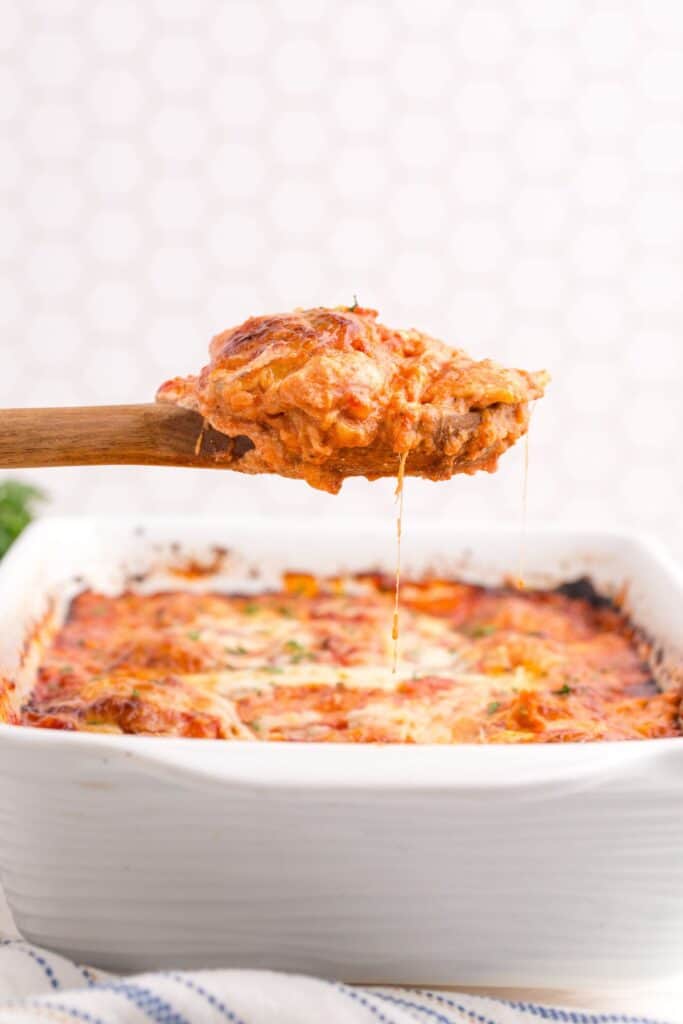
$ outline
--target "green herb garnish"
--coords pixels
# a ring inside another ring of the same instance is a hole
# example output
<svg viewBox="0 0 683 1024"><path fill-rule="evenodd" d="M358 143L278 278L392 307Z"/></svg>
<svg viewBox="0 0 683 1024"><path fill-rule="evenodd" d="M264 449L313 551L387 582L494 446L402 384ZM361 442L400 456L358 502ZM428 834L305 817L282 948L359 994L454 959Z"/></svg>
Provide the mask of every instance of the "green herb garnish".
<svg viewBox="0 0 683 1024"><path fill-rule="evenodd" d="M0 558L4 555L12 544L31 521L34 515L35 504L46 499L44 494L39 488L12 480L8 480L0 484Z"/></svg>
<svg viewBox="0 0 683 1024"><path fill-rule="evenodd" d="M292 639L285 642L286 649L292 654L291 660L292 664L298 664L302 661L307 659L311 660L315 657L312 652L297 640Z"/></svg>
<svg viewBox="0 0 683 1024"><path fill-rule="evenodd" d="M198 630L188 631L187 636L191 641L199 641L201 633Z"/></svg>
<svg viewBox="0 0 683 1024"><path fill-rule="evenodd" d="M488 636L493 634L497 631L497 627L494 625L479 625L473 627L468 631L470 636L474 638L478 638Z"/></svg>
<svg viewBox="0 0 683 1024"><path fill-rule="evenodd" d="M500 701L493 701L488 704L487 709L487 713L492 716L500 707Z"/></svg>
<svg viewBox="0 0 683 1024"><path fill-rule="evenodd" d="M249 615L253 615L258 613L260 609L258 604L254 603L249 603L244 605L242 610L244 614Z"/></svg>
<svg viewBox="0 0 683 1024"><path fill-rule="evenodd" d="M247 649L239 644L238 646L234 647L225 647L224 649L226 653L233 655L244 655L248 653Z"/></svg>
<svg viewBox="0 0 683 1024"><path fill-rule="evenodd" d="M131 692L131 696L134 698L140 698L141 695L139 690L135 687Z"/></svg>
<svg viewBox="0 0 683 1024"><path fill-rule="evenodd" d="M559 689L552 692L556 693L554 694L565 696L571 694L572 690L570 686L566 683Z"/></svg>

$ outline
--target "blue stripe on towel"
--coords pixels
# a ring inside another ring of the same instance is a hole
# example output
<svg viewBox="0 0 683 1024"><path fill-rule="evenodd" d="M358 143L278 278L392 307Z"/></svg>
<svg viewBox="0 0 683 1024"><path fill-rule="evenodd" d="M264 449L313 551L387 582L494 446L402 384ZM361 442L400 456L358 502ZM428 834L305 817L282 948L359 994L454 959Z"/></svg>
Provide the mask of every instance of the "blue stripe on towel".
<svg viewBox="0 0 683 1024"><path fill-rule="evenodd" d="M187 1018L150 989L133 982L121 981L100 984L92 987L91 992L108 991L121 995L125 997L157 1024L192 1024Z"/></svg>
<svg viewBox="0 0 683 1024"><path fill-rule="evenodd" d="M92 987L97 984L97 980L92 973L88 968L80 965L76 965L87 983L88 987Z"/></svg>
<svg viewBox="0 0 683 1024"><path fill-rule="evenodd" d="M61 986L52 967L45 958L26 945L22 940L1 940L0 945L5 948L10 947L19 952L23 953L35 962L41 967L51 986L54 990L59 990Z"/></svg>
<svg viewBox="0 0 683 1024"><path fill-rule="evenodd" d="M425 1005L397 996L373 990L373 994L378 998L385 1000L400 1007L420 1012L429 1017L433 1018L441 1024L455 1024L453 1017L447 1017L443 1014ZM486 1022L486 1024L496 1024L496 1022L482 1017L481 1020ZM467 1012L462 1008L455 1006L460 1012Z"/></svg>
<svg viewBox="0 0 683 1024"><path fill-rule="evenodd" d="M233 1024L246 1024L246 1022L214 995L189 977L181 973L165 972L160 972L163 977L169 978L185 986L190 990L205 998L210 1005L224 1016Z"/></svg>
<svg viewBox="0 0 683 1024"><path fill-rule="evenodd" d="M497 1001L511 1008L532 1014L546 1020L562 1022L566 1024L668 1024L668 1022L645 1017L611 1013L601 1014L593 1014L580 1011L565 1010L528 1003L503 999L498 999Z"/></svg>
<svg viewBox="0 0 683 1024"><path fill-rule="evenodd" d="M424 998L429 998L434 1000L443 1005L445 1005L468 1017L479 1024L497 1024L493 1020L481 1014L431 990L408 989L404 990Z"/></svg>
<svg viewBox="0 0 683 1024"><path fill-rule="evenodd" d="M329 982L330 985L362 1006L371 1012L381 1024L399 1024L393 1019L388 1017L359 992L347 986L340 982Z"/></svg>
<svg viewBox="0 0 683 1024"><path fill-rule="evenodd" d="M647 1017L611 1013L605 1014L592 1014L584 1012L548 1007L530 1003L509 1000L493 996L483 996L485 998L516 1010L522 1011L549 1021L562 1022L562 1024L670 1024L670 1022ZM481 1024L494 1024L494 1022L470 1009L461 1005L444 995L430 990L421 990L411 989L410 991L455 1009Z"/></svg>

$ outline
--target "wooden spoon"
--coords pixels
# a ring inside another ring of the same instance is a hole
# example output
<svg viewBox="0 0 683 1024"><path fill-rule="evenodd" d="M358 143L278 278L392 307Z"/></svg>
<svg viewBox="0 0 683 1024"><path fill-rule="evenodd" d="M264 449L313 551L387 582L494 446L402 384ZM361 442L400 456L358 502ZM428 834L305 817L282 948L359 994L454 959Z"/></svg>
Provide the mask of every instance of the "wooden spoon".
<svg viewBox="0 0 683 1024"><path fill-rule="evenodd" d="M156 465L243 470L239 460L255 446L247 436L230 437L214 429L199 413L166 403L81 407L0 409L0 468L18 468L93 465ZM398 455L389 450L347 448L338 450L336 465L343 476L396 477ZM446 417L440 425L437 446L430 451L418 450L409 454L406 471L414 475L429 474L440 459L440 449L451 433L474 430L481 419L480 411ZM470 460L463 454L462 465L467 466Z"/></svg>
<svg viewBox="0 0 683 1024"><path fill-rule="evenodd" d="M167 404L141 404L85 407L29 408L0 410L0 468L19 468L80 465L126 464L232 468L242 455L254 446L247 437L231 438L214 430L198 413Z"/></svg>

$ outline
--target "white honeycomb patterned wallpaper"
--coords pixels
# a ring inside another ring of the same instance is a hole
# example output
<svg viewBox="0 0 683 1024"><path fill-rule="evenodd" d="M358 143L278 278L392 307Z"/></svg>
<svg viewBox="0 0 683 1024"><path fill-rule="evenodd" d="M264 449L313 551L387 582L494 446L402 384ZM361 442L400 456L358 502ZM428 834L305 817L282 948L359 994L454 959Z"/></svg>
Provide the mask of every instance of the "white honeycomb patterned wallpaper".
<svg viewBox="0 0 683 1024"><path fill-rule="evenodd" d="M676 0L389 0L354 2L319 0L0 0L0 405L113 403L150 400L161 379L202 365L210 335L254 313L358 300L377 307L390 324L419 326L477 354L553 372L554 384L534 413L528 514L533 519L627 526L653 532L683 557L683 469L680 448L683 383L683 5ZM301 483L204 471L98 468L26 472L52 493L52 511L190 513L392 517L392 483L348 482L339 498L316 493ZM521 511L522 446L504 458L499 474L433 484L409 480L405 514L450 520L515 520Z"/></svg>

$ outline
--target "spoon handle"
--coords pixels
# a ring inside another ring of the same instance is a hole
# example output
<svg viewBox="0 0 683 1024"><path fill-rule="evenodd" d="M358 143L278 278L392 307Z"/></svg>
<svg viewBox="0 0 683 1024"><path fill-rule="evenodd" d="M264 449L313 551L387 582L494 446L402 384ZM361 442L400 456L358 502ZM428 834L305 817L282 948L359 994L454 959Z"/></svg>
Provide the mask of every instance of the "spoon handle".
<svg viewBox="0 0 683 1024"><path fill-rule="evenodd" d="M11 468L86 465L122 464L217 467L216 455L228 456L233 444L232 439L213 430L196 412L165 404L141 404L108 406L0 409L0 468Z"/></svg>

